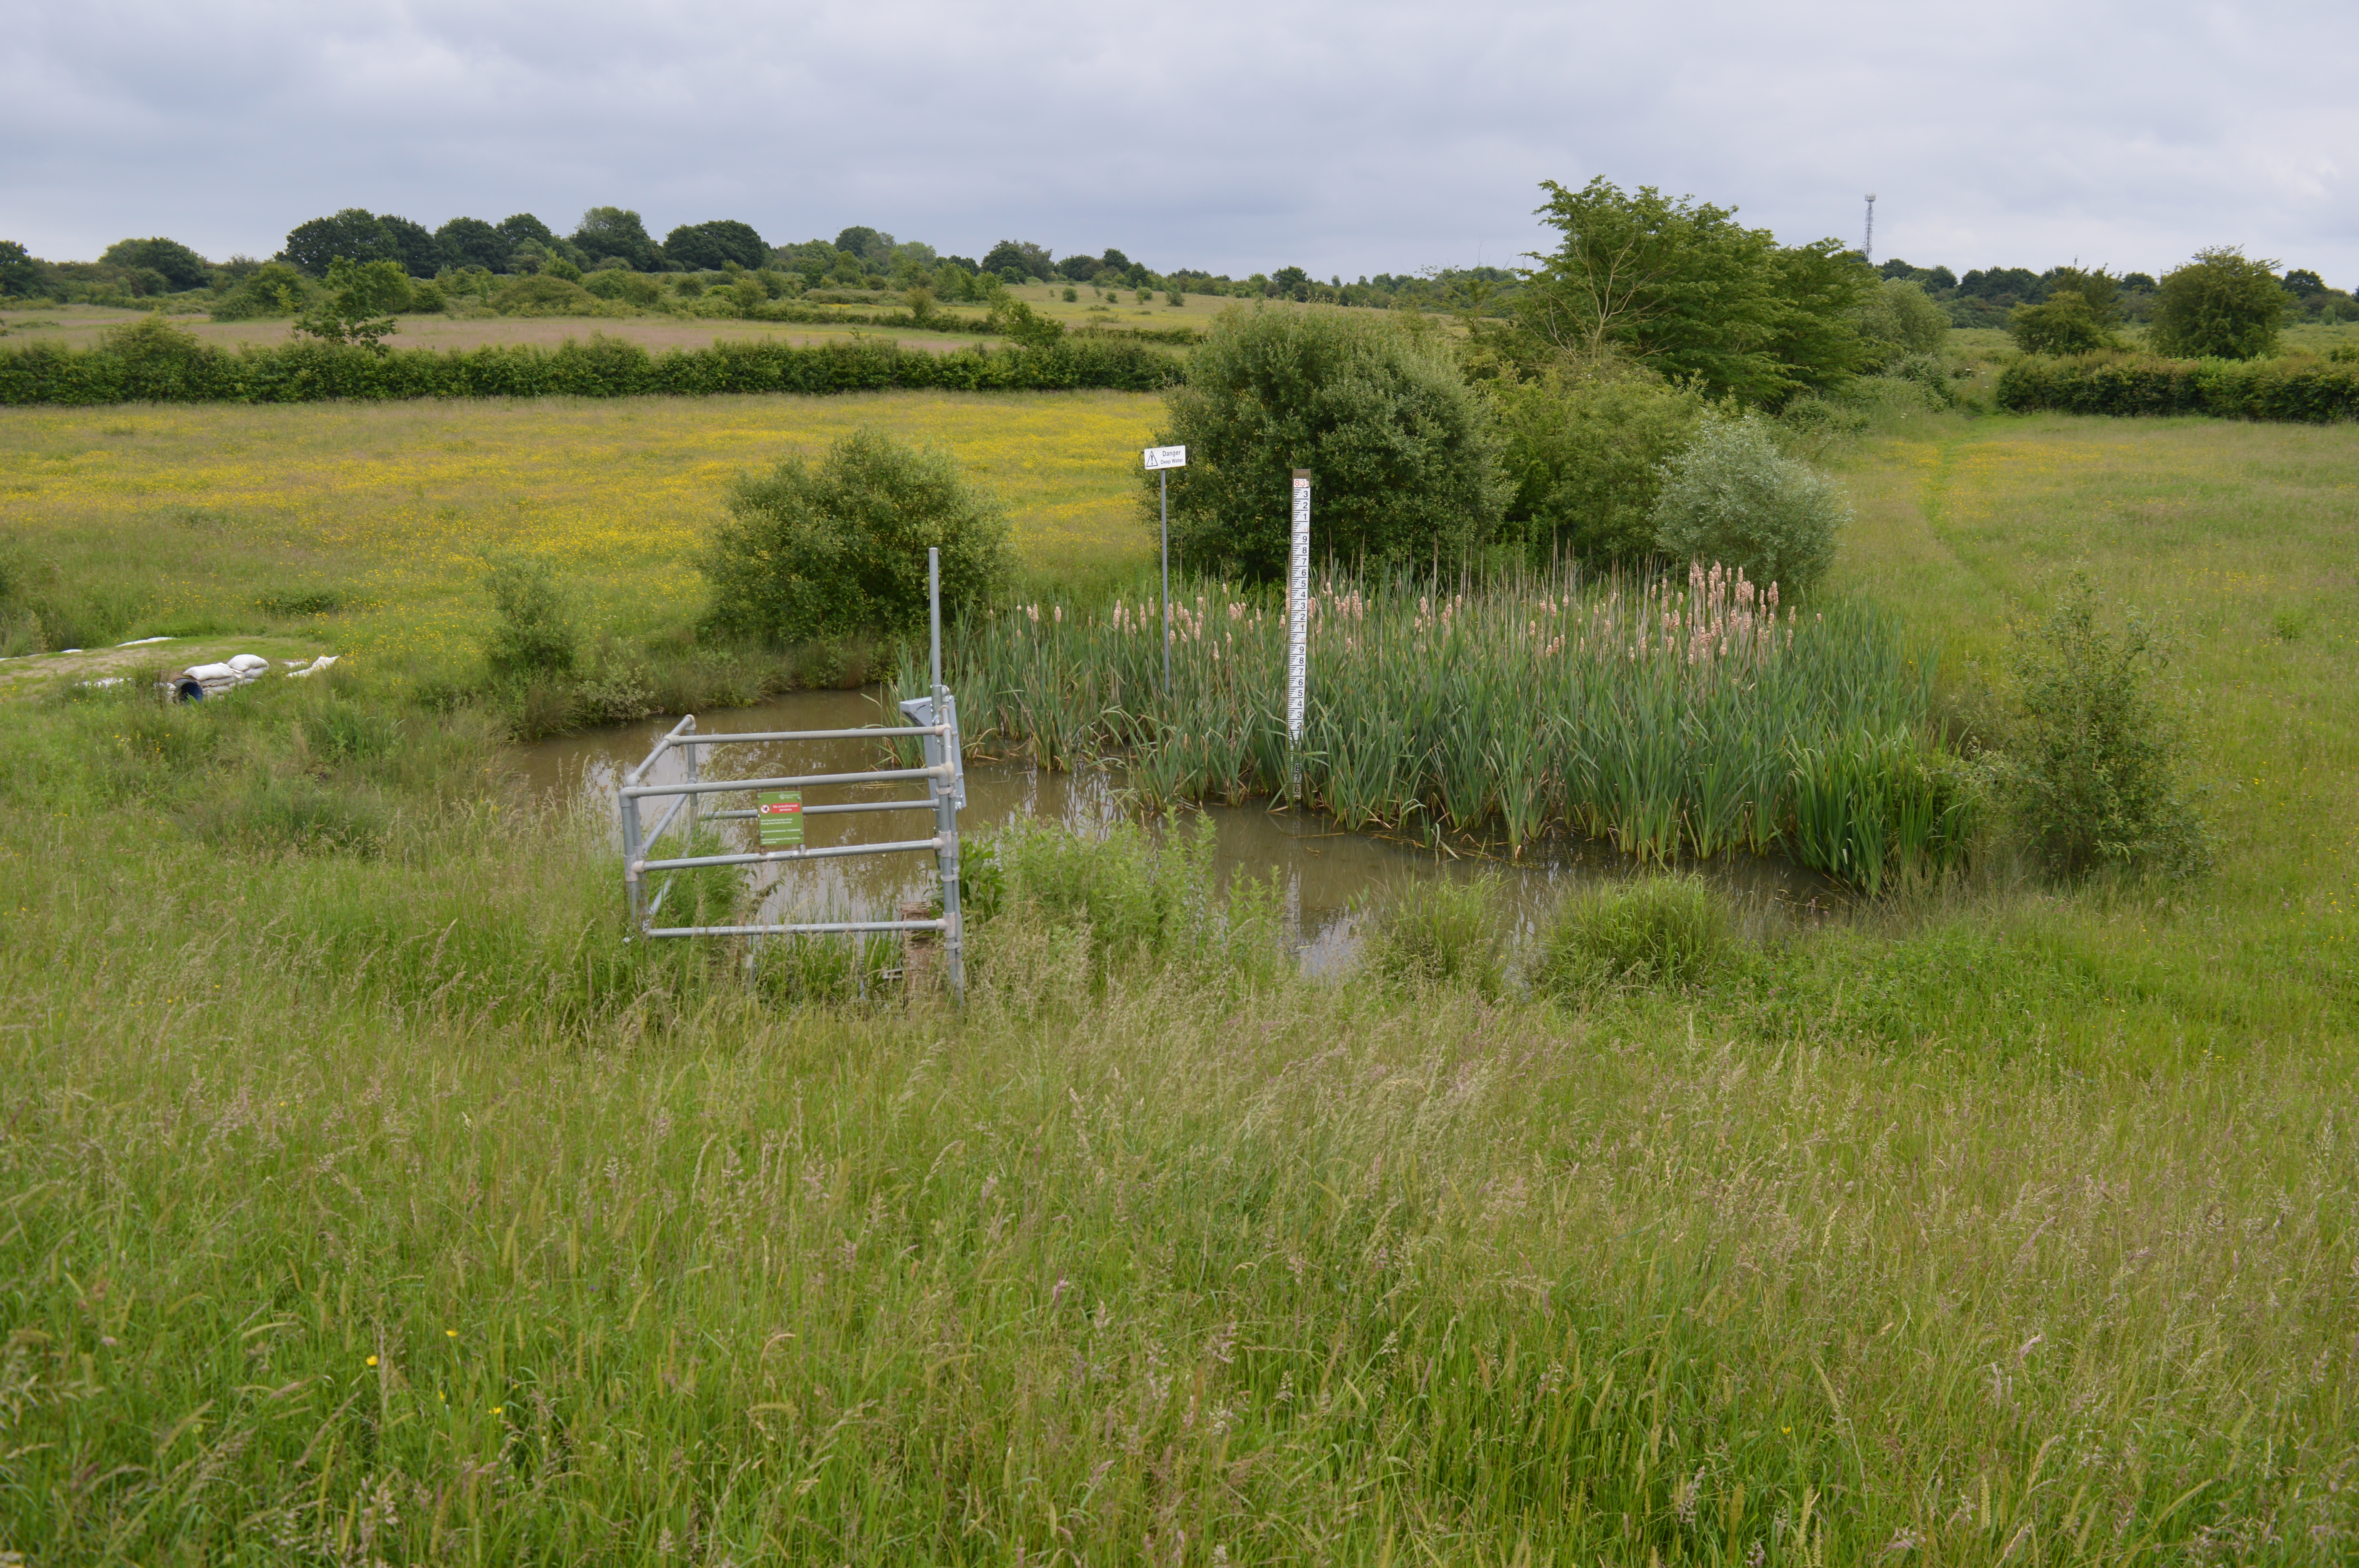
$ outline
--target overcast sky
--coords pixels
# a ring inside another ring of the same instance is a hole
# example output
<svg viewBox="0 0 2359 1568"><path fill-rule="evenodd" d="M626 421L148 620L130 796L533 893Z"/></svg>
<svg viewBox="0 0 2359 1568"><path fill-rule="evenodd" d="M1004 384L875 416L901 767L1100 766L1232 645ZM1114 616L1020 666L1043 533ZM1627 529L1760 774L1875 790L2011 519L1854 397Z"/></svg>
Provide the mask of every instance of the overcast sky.
<svg viewBox="0 0 2359 1568"><path fill-rule="evenodd" d="M1001 237L1239 275L1296 263L1324 277L1512 260L1543 240L1531 215L1544 178L1577 186L1594 174L1731 205L1791 243L1831 234L1859 243L1864 192L1877 192L1875 255L1956 268L2081 261L2159 274L2202 244L2231 243L2359 287L2359 5L2012 2L1948 6L1820 3L1299 5L1275 1L1057 6L1006 0L804 5L403 0L14 0L0 44L0 232L52 259L89 259L115 238L162 232L215 257L274 253L295 222L352 204L425 222L531 211L563 232L593 203L636 208L658 237L675 222L740 217L777 243L864 223L974 257Z"/></svg>

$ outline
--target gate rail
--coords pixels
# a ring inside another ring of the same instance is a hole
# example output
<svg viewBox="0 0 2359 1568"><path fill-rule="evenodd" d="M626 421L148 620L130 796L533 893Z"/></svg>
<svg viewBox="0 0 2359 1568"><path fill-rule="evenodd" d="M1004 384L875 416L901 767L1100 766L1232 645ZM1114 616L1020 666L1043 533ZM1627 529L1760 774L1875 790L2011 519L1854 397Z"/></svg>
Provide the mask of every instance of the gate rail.
<svg viewBox="0 0 2359 1568"><path fill-rule="evenodd" d="M647 938L836 935L875 932L940 932L951 994L962 1001L964 986L957 815L965 794L955 703L940 680L938 553L929 551L933 627L932 697L901 703L903 715L917 721L897 727L699 734L694 715L685 716L625 778L618 793L631 924ZM935 854L943 913L936 918L671 926L654 924L679 871L708 867L756 865L928 851ZM832 785L919 782L928 786L925 797L799 806L800 816L928 810L934 813L934 833L927 838L876 843L791 848L729 854L657 857L650 852L676 826L687 828L684 845L692 847L698 823L756 819L763 813L745 808L699 811L702 797ZM706 779L701 775L702 747L832 740L884 741L919 739L929 762L922 766L748 779ZM687 778L669 784L642 782L666 754L677 749L684 754ZM670 800L652 827L642 830L642 801ZM663 881L649 897L649 880L658 874Z"/></svg>

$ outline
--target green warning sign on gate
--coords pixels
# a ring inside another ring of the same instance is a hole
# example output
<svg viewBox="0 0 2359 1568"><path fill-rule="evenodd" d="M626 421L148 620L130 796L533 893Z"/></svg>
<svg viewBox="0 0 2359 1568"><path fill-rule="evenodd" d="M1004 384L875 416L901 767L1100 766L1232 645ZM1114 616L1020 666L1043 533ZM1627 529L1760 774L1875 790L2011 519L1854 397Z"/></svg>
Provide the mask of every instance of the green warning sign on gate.
<svg viewBox="0 0 2359 1568"><path fill-rule="evenodd" d="M757 795L757 818L760 846L763 849L800 848L804 845L802 806L799 789L760 791Z"/></svg>

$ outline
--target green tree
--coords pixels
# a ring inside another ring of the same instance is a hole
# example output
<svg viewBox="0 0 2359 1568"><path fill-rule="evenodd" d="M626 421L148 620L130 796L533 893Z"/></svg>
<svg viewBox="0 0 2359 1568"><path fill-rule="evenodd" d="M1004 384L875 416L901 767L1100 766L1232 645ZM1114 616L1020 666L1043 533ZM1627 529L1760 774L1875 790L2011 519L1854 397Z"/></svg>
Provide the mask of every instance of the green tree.
<svg viewBox="0 0 2359 1568"><path fill-rule="evenodd" d="M49 292L49 283L46 265L35 258L20 242L0 240L0 296L27 298L39 297Z"/></svg>
<svg viewBox="0 0 2359 1568"><path fill-rule="evenodd" d="M1667 463L1688 445L1709 406L1694 386L1668 384L1646 371L1610 364L1580 371L1556 366L1531 379L1504 379L1492 389L1502 437L1505 471L1514 488L1505 510L1507 530L1522 536L1534 561L1544 563L1567 554L1593 566L1633 564L1657 555L1653 513Z"/></svg>
<svg viewBox="0 0 2359 1568"><path fill-rule="evenodd" d="M453 269L478 268L490 272L506 270L516 243L490 222L471 217L454 217L435 232L434 237L440 261Z"/></svg>
<svg viewBox="0 0 2359 1568"><path fill-rule="evenodd" d="M1002 239L987 253L981 265L983 270L1003 276L1011 268L1031 278L1044 280L1051 276L1054 270L1050 252L1036 243Z"/></svg>
<svg viewBox="0 0 2359 1568"><path fill-rule="evenodd" d="M658 271L662 258L637 211L609 206L587 209L571 241L585 263L593 263L610 256L618 257L636 271Z"/></svg>
<svg viewBox="0 0 2359 1568"><path fill-rule="evenodd" d="M362 263L336 256L328 266L324 288L309 310L295 322L294 331L330 342L363 345L383 352L382 339L397 330L392 316L411 304L409 278L398 262L384 258Z"/></svg>
<svg viewBox="0 0 2359 1568"><path fill-rule="evenodd" d="M716 220L691 225L679 225L666 236L663 248L667 259L692 270L720 270L730 261L750 271L761 268L768 258L768 248L751 226L738 221Z"/></svg>
<svg viewBox="0 0 2359 1568"><path fill-rule="evenodd" d="M2122 317L2120 296L2122 280L2104 268L2083 269L2075 265L2053 268L2038 281L2043 296L2013 308L2007 315L2008 330L2019 347L2027 352L2066 354L2114 346L2118 342L2113 329Z"/></svg>
<svg viewBox="0 0 2359 1568"><path fill-rule="evenodd" d="M100 258L103 264L127 269L147 268L160 274L172 290L187 290L204 287L211 279L212 265L191 248L168 238L154 237L146 239L124 239L109 246Z"/></svg>
<svg viewBox="0 0 2359 1568"><path fill-rule="evenodd" d="M1555 253L1532 255L1538 265L1523 273L1516 304L1519 328L1545 350L1596 360L1617 351L1673 379L1696 379L1710 394L1775 406L1800 388L1838 384L1855 372L1865 353L1854 322L1877 276L1832 239L1796 248L1779 247L1771 232L1736 224L1734 211L1666 197L1650 186L1627 195L1601 176L1578 191L1544 181L1549 199L1538 213L1564 237Z"/></svg>
<svg viewBox="0 0 2359 1568"><path fill-rule="evenodd" d="M927 623L928 547L940 548L944 612L952 615L984 605L1006 590L1015 569L1007 516L1002 503L968 482L947 453L908 446L884 433L863 427L838 441L816 468L799 457L788 458L769 476L740 476L728 498L728 514L699 562L712 594L708 624L723 634L785 645L850 634L914 635Z"/></svg>
<svg viewBox="0 0 2359 1568"><path fill-rule="evenodd" d="M308 221L289 232L279 258L313 277L326 277L331 262L338 256L359 262L403 259L399 246L380 224L375 215L364 209L352 207L329 217Z"/></svg>
<svg viewBox="0 0 2359 1568"><path fill-rule="evenodd" d="M2092 318L2102 326L2109 328L2121 319L2120 292L2124 280L2104 268L2083 269L2075 265L2053 268L2040 280L2047 289L2046 299L2049 301L2074 296L2084 302Z"/></svg>
<svg viewBox="0 0 2359 1568"><path fill-rule="evenodd" d="M397 215L378 215L378 224L391 247L393 258L400 262L409 276L419 278L432 278L442 264L441 250L433 233L421 224Z"/></svg>
<svg viewBox="0 0 2359 1568"><path fill-rule="evenodd" d="M866 226L853 225L841 231L834 243L834 248L853 256L864 272L882 272L889 265L895 246L894 236Z"/></svg>
<svg viewBox="0 0 2359 1568"><path fill-rule="evenodd" d="M506 240L511 250L528 242L535 243L545 248L551 248L560 243L559 238L549 226L530 212L509 215L496 228Z"/></svg>
<svg viewBox="0 0 2359 1568"><path fill-rule="evenodd" d="M1189 446L1190 466L1171 477L1174 546L1191 562L1269 579L1282 574L1288 553L1292 469L1310 469L1314 487L1313 539L1321 554L1373 566L1422 566L1436 558L1455 565L1492 539L1510 489L1501 473L1495 425L1439 337L1374 312L1298 312L1258 306L1224 312L1190 358L1185 382L1167 396L1167 423L1155 442ZM1152 511L1152 485L1142 495Z"/></svg>
<svg viewBox="0 0 2359 1568"><path fill-rule="evenodd" d="M2158 352L2180 357L2212 357L2241 360L2263 356L2275 350L2288 300L2276 276L2277 261L2245 258L2240 247L2222 246L2199 251L2191 261L2166 276L2158 287L2149 325L2149 342Z"/></svg>

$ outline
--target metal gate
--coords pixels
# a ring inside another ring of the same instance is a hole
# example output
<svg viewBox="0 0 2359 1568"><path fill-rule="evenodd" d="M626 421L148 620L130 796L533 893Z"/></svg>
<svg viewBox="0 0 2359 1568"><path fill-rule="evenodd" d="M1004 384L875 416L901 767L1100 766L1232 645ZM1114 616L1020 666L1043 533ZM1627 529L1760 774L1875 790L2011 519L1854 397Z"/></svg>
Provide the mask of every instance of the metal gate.
<svg viewBox="0 0 2359 1568"><path fill-rule="evenodd" d="M931 695L899 705L910 723L897 727L701 735L692 715L683 718L624 779L619 794L626 886L633 926L647 938L840 935L876 932L940 932L951 993L962 1001L964 975L957 815L965 795L955 703L941 681L939 596L939 551L929 550L932 629ZM678 872L704 867L767 865L851 857L929 852L936 856L942 911L939 918L669 926L656 924ZM709 780L702 776L702 749L716 746L831 740L887 741L918 739L926 760L921 766L766 778ZM821 816L920 811L932 813L932 836L888 842L812 847L800 845L800 819ZM697 825L722 821L759 821L779 846L736 854L655 856L654 849L667 834L681 828L692 849ZM799 797L805 787L921 781L928 792L920 797L804 806ZM643 782L666 754L676 750L684 756L686 778L668 784ZM756 805L722 809L703 807L706 798L754 795ZM651 827L642 827L642 802L669 800Z"/></svg>

